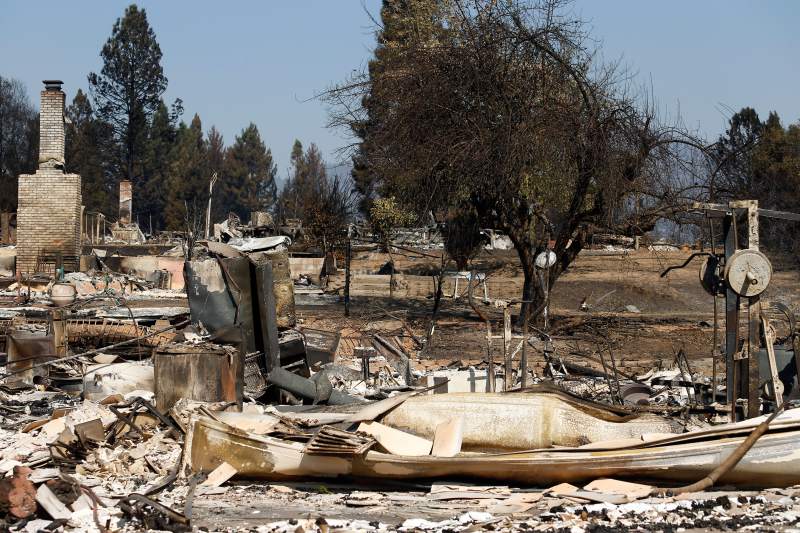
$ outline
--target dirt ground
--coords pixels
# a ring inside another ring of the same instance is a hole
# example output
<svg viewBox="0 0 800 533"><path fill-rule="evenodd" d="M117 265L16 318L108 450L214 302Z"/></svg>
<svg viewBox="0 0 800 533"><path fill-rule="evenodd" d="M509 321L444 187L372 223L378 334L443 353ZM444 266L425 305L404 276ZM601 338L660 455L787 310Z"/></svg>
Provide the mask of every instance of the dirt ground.
<svg viewBox="0 0 800 533"><path fill-rule="evenodd" d="M664 251L643 248L637 251L586 250L557 281L551 295L549 332L553 338L557 354L565 360L600 369L598 356L602 352L608 365L612 354L618 368L624 372L639 373L654 368L670 366L677 353L682 349L695 369L710 375L714 328L714 300L699 284L700 259L696 259L684 269L671 271L664 279L659 274L668 266L681 264L693 253L688 250ZM389 259L387 254L365 252L354 254L351 317L344 318L342 297L298 297L298 317L303 327L342 331L341 353L346 355L362 341L364 333L377 331L393 336L410 349L418 348L410 334L424 339L433 306L433 274L439 266L439 251L425 251L423 255L392 253L397 274L394 295L389 294L389 276L374 276ZM416 364L424 368L434 368L456 363L479 365L487 360L486 326L467 304L465 281L459 285L457 297L453 298L452 280L444 284L445 296L431 344ZM523 278L515 253L511 251L484 252L475 262L476 271L486 273L489 298L507 300L520 297ZM762 298L763 302L783 302L791 308L798 307L798 270L776 268L772 282ZM482 290L478 287L474 293L479 306L492 320L495 336L502 327L502 310L491 304L482 303ZM528 354L532 365L542 367L541 351ZM501 341L493 341L493 355L498 362L502 356ZM724 299L718 299L718 325L723 326ZM723 333L720 329L717 343L723 343ZM518 314L518 305L511 312Z"/></svg>

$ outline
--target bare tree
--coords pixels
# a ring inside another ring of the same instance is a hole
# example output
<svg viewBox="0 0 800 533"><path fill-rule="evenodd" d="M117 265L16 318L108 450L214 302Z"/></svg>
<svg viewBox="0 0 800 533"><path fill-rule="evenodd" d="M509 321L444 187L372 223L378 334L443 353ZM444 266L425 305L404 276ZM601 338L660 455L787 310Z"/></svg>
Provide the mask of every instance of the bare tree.
<svg viewBox="0 0 800 533"><path fill-rule="evenodd" d="M37 114L30 102L25 86L18 80L0 76L0 211L12 210L16 209L17 191L17 178L19 174L32 172L36 169L38 145L38 125Z"/></svg>
<svg viewBox="0 0 800 533"><path fill-rule="evenodd" d="M357 199L351 187L347 186L346 182L337 175L332 178L325 178L320 185L319 195L314 203L308 206L305 212L305 221L307 225L309 234L323 251L332 250L334 246L341 245L345 242L348 227L356 209Z"/></svg>
<svg viewBox="0 0 800 533"><path fill-rule="evenodd" d="M610 231L637 236L651 229L658 219L674 211L676 205L702 194L700 166L704 146L679 125L660 122L651 98L633 88L630 75L617 64L600 63L584 22L570 17L566 0L488 2L478 0L440 1L436 22L442 30L408 42L380 72L365 73L329 90L325 96L332 109L330 125L349 128L366 119L362 102L369 101L371 123L367 164L381 178L378 191L395 196L421 212L450 208L475 210L482 226L505 231L514 244L524 272L523 313L539 313L544 305L544 287L538 286L534 258L550 241L558 258L549 275L551 286L576 258L594 231Z"/></svg>
<svg viewBox="0 0 800 533"><path fill-rule="evenodd" d="M281 191L276 203L276 213L280 221L285 223L287 219L301 219L306 230L305 234L313 239L317 245L325 251L342 242L346 235L348 226L356 209L357 200L351 184L337 175L329 176L324 159L317 146L312 142L304 152L301 141L296 140L293 147L291 157L292 172Z"/></svg>

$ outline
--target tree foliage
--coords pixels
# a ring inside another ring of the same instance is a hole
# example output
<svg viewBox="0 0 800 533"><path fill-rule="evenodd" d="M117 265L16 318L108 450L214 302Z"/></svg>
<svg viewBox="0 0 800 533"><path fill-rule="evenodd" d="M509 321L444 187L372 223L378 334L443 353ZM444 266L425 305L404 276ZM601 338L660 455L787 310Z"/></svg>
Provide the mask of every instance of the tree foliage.
<svg viewBox="0 0 800 533"><path fill-rule="evenodd" d="M305 151L300 140L295 140L290 157L290 174L281 191L277 205L278 215L281 220L292 218L304 220L319 199L328 183L328 176L322 156L314 142Z"/></svg>
<svg viewBox="0 0 800 533"><path fill-rule="evenodd" d="M38 149L38 115L31 104L24 85L18 80L0 76L0 211L11 211L16 208L17 198L17 179L20 174L33 172L37 169Z"/></svg>
<svg viewBox="0 0 800 533"><path fill-rule="evenodd" d="M382 24L380 30L376 32L376 46L373 59L369 61L367 75L370 80L391 76L395 69L402 69L402 58L406 50L420 42L433 43L443 31L439 12L442 2L438 0L383 0L380 13ZM379 156L381 146L374 141L375 134L385 123L391 111L384 100L367 91L360 95L360 106L353 108L346 114L347 126L359 141L352 155L352 175L354 188L361 198L360 207L364 213L369 214L371 204L378 192L377 188L381 180L381 167L373 164L374 158Z"/></svg>
<svg viewBox="0 0 800 533"><path fill-rule="evenodd" d="M561 0L485 2L478 0L444 0L427 4L436 8L420 17L432 31L412 31L387 59L391 68L373 69L332 89L326 96L333 109L331 124L363 131L357 154L364 157L382 195L393 196L420 215L429 211L474 210L482 227L500 229L510 237L519 256L525 276L522 299L540 311L545 293L536 281L534 256L548 240L554 240L558 260L549 278L553 283L575 258L595 230L640 234L648 230L680 199L699 196L693 149L704 147L682 129L659 122L650 101L631 90L625 73L612 65L600 64L584 23L571 17L568 4Z"/></svg>
<svg viewBox="0 0 800 533"><path fill-rule="evenodd" d="M766 121L762 121L754 109L745 107L731 117L728 130L720 138L715 147L714 167L708 195L715 201L725 201L737 199L757 199L761 207L780 210L797 211L800 204L800 124L794 124L784 127L777 113L771 112ZM760 231L763 243L776 249L800 251L800 238L795 237L796 228L787 228L786 223L773 220L766 224L762 224Z"/></svg>
<svg viewBox="0 0 800 533"><path fill-rule="evenodd" d="M106 160L106 149L111 139L111 133L108 124L97 118L87 94L79 89L70 105L65 110L68 121L65 132L65 171L80 174L82 187L82 200L88 212L115 213L116 198L117 193L109 187L109 170Z"/></svg>
<svg viewBox="0 0 800 533"><path fill-rule="evenodd" d="M466 208L456 212L449 217L445 223L443 233L445 250L450 258L456 263L456 268L460 271L468 270L469 263L479 253L482 246L485 242L485 237L481 234L480 219L474 210Z"/></svg>
<svg viewBox="0 0 800 533"><path fill-rule="evenodd" d="M275 180L277 173L277 168L273 160L271 150L266 147L255 124L251 123L236 138L226 153L224 174L221 178L221 194L224 203L230 211L234 212L243 220L248 220L251 211L267 211L275 204L277 193L277 186Z"/></svg>
<svg viewBox="0 0 800 533"><path fill-rule="evenodd" d="M389 197L376 198L372 203L369 212L372 229L374 233L380 241L384 249L388 249L390 243L395 234L397 229L408 226L414 223L417 219L416 215L398 202L394 196Z"/></svg>
<svg viewBox="0 0 800 533"><path fill-rule="evenodd" d="M90 72L88 80L98 116L111 127L115 142L115 163L118 174L133 182L135 191L141 184L142 169L150 121L162 103L161 98L168 84L161 65L162 53L154 32L148 22L145 10L131 4L113 26L111 35L101 50L103 66L99 74Z"/></svg>
<svg viewBox="0 0 800 533"><path fill-rule="evenodd" d="M176 230L187 230L187 223L191 220L190 227L194 228L197 220L203 220L208 196L207 189L209 175L206 159L207 151L200 118L196 113L190 124L181 123L179 126L169 168L169 178L167 182L167 199L165 211L165 221L167 229Z"/></svg>
<svg viewBox="0 0 800 533"><path fill-rule="evenodd" d="M165 228L167 194L165 193L170 183L172 160L178 132L177 120L178 116L177 110L170 111L162 99L153 116L148 132L145 155L143 164L144 172L142 186L134 188L134 212L140 215L139 219L142 224L146 223L147 232Z"/></svg>
<svg viewBox="0 0 800 533"><path fill-rule="evenodd" d="M289 178L282 189L277 204L277 216L282 221L293 218L301 220L308 236L322 249L327 250L342 239L345 235L355 209L355 198L351 186L338 176L331 178L328 174L320 151L313 142L305 151L300 140L295 140L290 157L291 166Z"/></svg>

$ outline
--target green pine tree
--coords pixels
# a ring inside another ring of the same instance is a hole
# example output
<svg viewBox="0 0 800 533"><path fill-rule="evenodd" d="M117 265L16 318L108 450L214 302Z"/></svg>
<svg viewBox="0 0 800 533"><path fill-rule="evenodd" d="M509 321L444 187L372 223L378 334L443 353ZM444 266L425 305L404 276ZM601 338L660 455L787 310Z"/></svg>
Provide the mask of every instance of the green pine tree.
<svg viewBox="0 0 800 533"><path fill-rule="evenodd" d="M150 120L161 104L161 97L168 84L161 65L162 53L153 30L148 22L145 10L131 4L125 11L124 16L115 22L111 36L102 48L101 55L103 66L99 74L89 73L88 80L98 116L112 127L115 141L115 174L133 182L135 191L142 184L143 164Z"/></svg>
<svg viewBox="0 0 800 533"><path fill-rule="evenodd" d="M382 25L376 37L377 43L374 53L374 58L368 64L369 81L391 74L396 65L396 60L409 46L422 46L435 42L437 37L443 30L441 19L447 4L446 0L383 0L380 13ZM372 132L383 127L385 123L384 114L392 111L381 98L377 98L367 95L362 102L367 117L363 120L352 123L352 132L361 140L352 158L353 168L351 173L355 189L362 199L360 208L365 213L369 213L370 206L377 194L381 176L376 174L370 162L372 158L380 157L381 150L372 140Z"/></svg>
<svg viewBox="0 0 800 533"><path fill-rule="evenodd" d="M217 181L214 187L214 191L212 201L212 223L222 221L227 215L226 205L219 199L223 198L224 184L226 179L225 172L225 157L226 151L223 136L213 125L207 135L206 147L207 153L207 166L209 180L214 173L217 172Z"/></svg>
<svg viewBox="0 0 800 533"><path fill-rule="evenodd" d="M234 212L244 221L248 221L250 212L257 210L270 210L276 201L277 189L276 181L277 169L272 157L271 150L266 147L255 124L251 123L235 139L233 144L226 153L223 194L227 206L230 211Z"/></svg>
<svg viewBox="0 0 800 533"><path fill-rule="evenodd" d="M304 151L301 141L295 140L290 157L291 173L281 192L279 203L279 214L282 219L291 218L297 218L306 223L313 206L320 201L328 185L328 178L324 160L317 146L313 143Z"/></svg>
<svg viewBox="0 0 800 533"><path fill-rule="evenodd" d="M178 129L176 142L169 167L169 178L167 182L165 217L166 228L173 230L196 231L202 226L207 198L207 185L206 144L203 137L202 125L199 116L195 114L190 125L181 123Z"/></svg>
<svg viewBox="0 0 800 533"><path fill-rule="evenodd" d="M82 198L88 212L99 212L113 218L116 212L116 192L112 191L109 183L105 149L110 139L110 129L108 125L97 118L87 95L79 89L69 107L64 111L69 120L65 130L66 171L80 174L82 178Z"/></svg>
<svg viewBox="0 0 800 533"><path fill-rule="evenodd" d="M134 188L134 211L139 214L139 220L146 232L156 231L165 227L165 213L166 197L165 192L168 188L172 153L175 147L177 136L176 118L168 109L162 99L153 117L149 128L144 161L144 174L141 187Z"/></svg>

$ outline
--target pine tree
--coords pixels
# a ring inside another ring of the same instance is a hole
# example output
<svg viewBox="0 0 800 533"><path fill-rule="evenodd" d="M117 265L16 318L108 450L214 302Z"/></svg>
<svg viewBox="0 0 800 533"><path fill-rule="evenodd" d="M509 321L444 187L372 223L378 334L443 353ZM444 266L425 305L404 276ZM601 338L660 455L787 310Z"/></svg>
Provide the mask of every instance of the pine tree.
<svg viewBox="0 0 800 533"><path fill-rule="evenodd" d="M293 144L290 156L290 164L292 167L295 176L299 172L302 165L303 155L303 147L302 142L298 139L296 139Z"/></svg>
<svg viewBox="0 0 800 533"><path fill-rule="evenodd" d="M290 174L281 191L278 201L278 215L279 219L284 221L289 218L298 218L297 211L298 198L297 197L297 185L304 171L304 154L302 142L297 138L293 144L290 156Z"/></svg>
<svg viewBox="0 0 800 533"><path fill-rule="evenodd" d="M167 197L164 215L167 228L173 230L189 230L196 231L198 224L202 225L207 197L207 187L206 144L203 138L202 124L199 116L195 114L190 125L181 122L178 130L176 143L170 159Z"/></svg>
<svg viewBox="0 0 800 533"><path fill-rule="evenodd" d="M353 193L338 176L331 179L328 175L322 155L317 146L312 142L304 152L302 142L295 140L290 157L291 169L289 178L282 189L278 204L278 214L281 220L296 218L301 220L308 236L323 250L327 250L346 234L346 228L352 217L355 202Z"/></svg>
<svg viewBox="0 0 800 533"><path fill-rule="evenodd" d="M396 59L409 46L435 42L437 35L444 30L440 21L446 0L383 0L380 13L382 26L376 37L377 41L373 59L368 63L368 74L371 81L382 76L389 75L395 67ZM380 147L374 145L371 133L375 130L384 127L383 113L391 112L380 99L367 95L362 103L367 118L352 124L352 131L360 140L356 153L352 157L353 168L351 173L355 189L362 198L360 209L367 214L372 201L375 197L380 179L370 162L371 158L380 157Z"/></svg>
<svg viewBox="0 0 800 533"><path fill-rule="evenodd" d="M17 199L17 181L20 174L33 172L37 169L38 153L38 121L37 114L30 102L25 86L18 80L0 76L0 211L12 211L16 209Z"/></svg>
<svg viewBox="0 0 800 533"><path fill-rule="evenodd" d="M103 66L100 74L90 73L88 79L98 115L103 121L111 125L115 140L116 148L114 161L117 174L133 182L135 191L141 184L149 120L159 108L167 83L161 64L162 53L153 31L148 22L145 10L131 4L125 11L124 16L115 22L111 36L104 45L100 54L103 60Z"/></svg>
<svg viewBox="0 0 800 533"><path fill-rule="evenodd" d="M80 174L82 178L82 194L83 202L88 212L100 212L112 218L115 214L116 195L109 185L107 168L105 164L106 156L104 152L110 138L110 127L97 118L87 95L80 88L74 97L71 105L66 108L66 115L69 120L65 131L66 171Z"/></svg>
<svg viewBox="0 0 800 533"><path fill-rule="evenodd" d="M213 125L207 135L208 166L211 171L221 172L223 169L225 154L225 149L223 136Z"/></svg>
<svg viewBox="0 0 800 533"><path fill-rule="evenodd" d="M177 138L176 116L168 110L162 99L153 117L148 132L144 161L144 174L141 186L134 188L133 195L134 210L139 216L140 222L148 232L164 228L164 221L166 198L166 192L169 181L171 157Z"/></svg>
<svg viewBox="0 0 800 533"><path fill-rule="evenodd" d="M225 218L227 214L226 207L220 199L223 198L224 184L226 179L225 172L225 155L226 151L223 136L213 125L207 135L207 160L208 174L209 180L215 171L217 174L217 182L214 187L214 191L212 199L212 222L221 220Z"/></svg>
<svg viewBox="0 0 800 533"><path fill-rule="evenodd" d="M257 210L263 211L272 208L276 200L277 190L275 178L277 174L277 168L273 160L271 150L266 147L255 124L251 123L248 127L243 130L226 153L225 172L223 186L225 205L243 220L248 220L250 212Z"/></svg>
<svg viewBox="0 0 800 533"><path fill-rule="evenodd" d="M282 190L279 201L279 214L282 219L291 218L298 218L306 222L311 206L320 200L328 185L328 178L323 158L317 146L313 143L304 151L301 141L295 140L290 156L291 174Z"/></svg>

